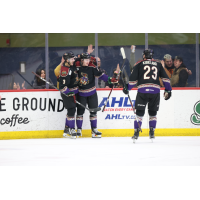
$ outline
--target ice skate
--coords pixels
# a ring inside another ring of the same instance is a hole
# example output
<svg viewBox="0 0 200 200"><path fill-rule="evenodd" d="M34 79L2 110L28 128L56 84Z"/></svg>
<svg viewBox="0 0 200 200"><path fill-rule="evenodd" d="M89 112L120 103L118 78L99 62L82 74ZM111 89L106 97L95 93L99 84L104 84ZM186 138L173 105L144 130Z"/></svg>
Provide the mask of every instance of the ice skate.
<svg viewBox="0 0 200 200"><path fill-rule="evenodd" d="M152 127L150 127L149 136L152 142L153 142L153 139L155 139L154 132L155 129Z"/></svg>
<svg viewBox="0 0 200 200"><path fill-rule="evenodd" d="M71 135L70 130L69 132L69 127L65 127L63 135L63 137L70 137Z"/></svg>
<svg viewBox="0 0 200 200"><path fill-rule="evenodd" d="M71 137L71 139L76 139L77 135L77 131L76 133L75 129L70 129Z"/></svg>
<svg viewBox="0 0 200 200"><path fill-rule="evenodd" d="M140 129L138 128L139 129L134 129L134 135L132 136L133 142L134 144L136 139L137 140L139 136L139 133Z"/></svg>
<svg viewBox="0 0 200 200"><path fill-rule="evenodd" d="M77 129L77 137L82 136L82 129Z"/></svg>
<svg viewBox="0 0 200 200"><path fill-rule="evenodd" d="M97 128L92 128L92 138L101 138L101 134L103 134L97 130Z"/></svg>

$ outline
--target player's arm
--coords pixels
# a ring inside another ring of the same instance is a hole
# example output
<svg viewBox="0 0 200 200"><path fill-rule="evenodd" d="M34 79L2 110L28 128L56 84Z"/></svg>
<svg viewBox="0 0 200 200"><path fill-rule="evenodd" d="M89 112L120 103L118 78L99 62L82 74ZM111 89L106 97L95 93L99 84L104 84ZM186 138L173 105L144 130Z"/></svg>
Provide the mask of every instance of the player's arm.
<svg viewBox="0 0 200 200"><path fill-rule="evenodd" d="M95 77L99 78L99 79L109 83L110 84L118 83L118 79L117 81L116 76L112 77L107 77L109 76L104 73L100 71L96 68L93 68L93 72Z"/></svg>
<svg viewBox="0 0 200 200"><path fill-rule="evenodd" d="M170 84L170 80L163 67L161 65L160 69L160 73L159 75L161 79L163 82L163 84L165 88L164 97L165 95L165 100L167 100L171 97L171 93L172 89Z"/></svg>
<svg viewBox="0 0 200 200"><path fill-rule="evenodd" d="M64 58L62 56L61 63L54 69L54 73L57 78L61 75L60 74L61 66L62 66L64 62Z"/></svg>
<svg viewBox="0 0 200 200"><path fill-rule="evenodd" d="M136 87L136 85L138 81L139 64L140 63L136 64L134 68L131 73L128 84L125 84L123 90L124 94L128 94L129 93L129 89L130 91L135 85Z"/></svg>

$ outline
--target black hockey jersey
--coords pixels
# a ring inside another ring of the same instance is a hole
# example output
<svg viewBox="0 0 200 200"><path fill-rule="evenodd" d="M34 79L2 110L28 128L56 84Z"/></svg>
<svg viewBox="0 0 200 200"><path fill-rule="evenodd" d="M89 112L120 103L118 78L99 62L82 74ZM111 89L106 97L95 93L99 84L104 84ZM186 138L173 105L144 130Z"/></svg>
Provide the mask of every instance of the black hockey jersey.
<svg viewBox="0 0 200 200"><path fill-rule="evenodd" d="M69 92L74 92L75 94L78 93L78 75L77 70L75 65L69 67L63 66L61 68L59 80L59 89L66 94Z"/></svg>
<svg viewBox="0 0 200 200"><path fill-rule="evenodd" d="M164 86L166 90L171 91L170 81L161 63L153 59L149 59L141 61L140 61L137 63L136 63L134 68L133 71L132 71L129 79L128 90L131 90L137 83L138 91L138 92L143 93L150 93L155 94L160 92L160 86L159 77L162 79Z"/></svg>
<svg viewBox="0 0 200 200"><path fill-rule="evenodd" d="M96 91L95 81L95 77L96 77L106 82L107 80L108 82L108 76L102 72L98 70L98 69L95 65L90 62L89 65L90 66L82 66L80 61L77 61L76 64L79 80L79 95L82 96L89 96L93 95Z"/></svg>

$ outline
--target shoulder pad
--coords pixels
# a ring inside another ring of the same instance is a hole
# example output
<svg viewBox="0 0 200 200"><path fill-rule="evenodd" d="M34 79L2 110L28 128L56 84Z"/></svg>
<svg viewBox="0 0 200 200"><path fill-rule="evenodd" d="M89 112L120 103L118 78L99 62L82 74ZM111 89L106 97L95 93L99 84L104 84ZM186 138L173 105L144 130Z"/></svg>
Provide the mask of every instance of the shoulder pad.
<svg viewBox="0 0 200 200"><path fill-rule="evenodd" d="M134 64L134 66L140 63L141 62L143 62L143 60L139 61Z"/></svg>
<svg viewBox="0 0 200 200"><path fill-rule="evenodd" d="M80 61L76 61L78 62L75 62L75 66L77 67L81 67L81 65Z"/></svg>
<svg viewBox="0 0 200 200"><path fill-rule="evenodd" d="M92 67L96 68L96 65L95 65L91 62L90 61L88 67Z"/></svg>
<svg viewBox="0 0 200 200"><path fill-rule="evenodd" d="M71 71L70 68L62 66L61 69L60 77L61 76L62 77L66 77L68 74L71 75Z"/></svg>

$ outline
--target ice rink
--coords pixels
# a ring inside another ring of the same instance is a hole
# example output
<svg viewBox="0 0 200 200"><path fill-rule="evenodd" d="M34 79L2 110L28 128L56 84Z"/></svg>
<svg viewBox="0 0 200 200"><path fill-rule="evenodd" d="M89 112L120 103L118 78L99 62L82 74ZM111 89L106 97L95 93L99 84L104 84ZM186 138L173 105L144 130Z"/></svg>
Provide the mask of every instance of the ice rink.
<svg viewBox="0 0 200 200"><path fill-rule="evenodd" d="M7 140L0 140L0 166L200 166L200 137L196 136L188 137L156 137L153 143L151 141L148 137L141 137L134 143L130 137L114 137L92 138L82 138L72 139L68 138L46 139L29 139Z"/></svg>

